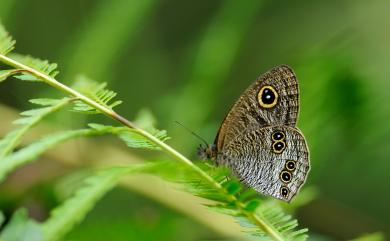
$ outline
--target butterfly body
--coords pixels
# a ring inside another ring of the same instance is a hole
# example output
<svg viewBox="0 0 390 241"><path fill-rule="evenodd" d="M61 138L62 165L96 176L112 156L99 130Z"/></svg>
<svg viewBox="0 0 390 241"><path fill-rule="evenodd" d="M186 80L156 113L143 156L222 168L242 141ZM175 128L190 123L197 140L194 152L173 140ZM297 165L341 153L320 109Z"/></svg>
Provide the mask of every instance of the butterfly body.
<svg viewBox="0 0 390 241"><path fill-rule="evenodd" d="M283 65L274 68L259 77L238 99L225 118L218 132L213 145L200 149L199 153L201 157L214 160L217 164L229 167L240 180L257 191L285 201L290 201L305 181L309 168L309 154L304 136L296 126L299 107L299 92L298 83L294 73L288 66Z"/></svg>

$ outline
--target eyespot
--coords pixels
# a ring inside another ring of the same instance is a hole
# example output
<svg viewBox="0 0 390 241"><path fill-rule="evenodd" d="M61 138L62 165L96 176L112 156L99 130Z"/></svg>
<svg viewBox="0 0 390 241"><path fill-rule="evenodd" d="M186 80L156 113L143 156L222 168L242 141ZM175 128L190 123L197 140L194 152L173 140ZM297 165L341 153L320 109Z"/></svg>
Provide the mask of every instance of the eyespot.
<svg viewBox="0 0 390 241"><path fill-rule="evenodd" d="M291 160L288 160L285 165L285 168L290 171L291 171L295 170L296 166L296 162Z"/></svg>
<svg viewBox="0 0 390 241"><path fill-rule="evenodd" d="M283 186L282 186L280 190L281 195L285 198L288 198L288 196L290 192L290 191L287 187Z"/></svg>
<svg viewBox="0 0 390 241"><path fill-rule="evenodd" d="M275 141L284 140L285 138L285 134L281 131L275 131L272 135L271 137L273 141Z"/></svg>
<svg viewBox="0 0 390 241"><path fill-rule="evenodd" d="M285 142L283 141L277 141L273 143L272 148L274 152L275 153L279 154L283 152L286 146Z"/></svg>
<svg viewBox="0 0 390 241"><path fill-rule="evenodd" d="M274 107L277 103L278 99L278 94L275 89L271 86L265 86L261 88L258 94L258 101L261 107L266 108L270 108Z"/></svg>
<svg viewBox="0 0 390 241"><path fill-rule="evenodd" d="M290 172L286 171L282 171L280 174L280 180L281 178L282 182L287 183L291 182L292 176Z"/></svg>

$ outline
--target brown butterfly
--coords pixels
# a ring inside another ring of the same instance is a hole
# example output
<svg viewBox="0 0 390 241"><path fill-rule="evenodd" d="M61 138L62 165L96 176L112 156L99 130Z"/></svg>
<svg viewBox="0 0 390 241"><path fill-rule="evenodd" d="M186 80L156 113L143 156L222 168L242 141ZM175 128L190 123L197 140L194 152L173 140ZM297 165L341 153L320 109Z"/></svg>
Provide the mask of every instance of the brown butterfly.
<svg viewBox="0 0 390 241"><path fill-rule="evenodd" d="M296 126L299 108L299 91L297 78L290 67L284 65L273 68L259 77L237 100L223 121L213 144L199 149L200 157L214 160L217 164L229 167L236 176L244 183L261 193L289 202L297 193L304 182L310 168L308 148L304 136Z"/></svg>

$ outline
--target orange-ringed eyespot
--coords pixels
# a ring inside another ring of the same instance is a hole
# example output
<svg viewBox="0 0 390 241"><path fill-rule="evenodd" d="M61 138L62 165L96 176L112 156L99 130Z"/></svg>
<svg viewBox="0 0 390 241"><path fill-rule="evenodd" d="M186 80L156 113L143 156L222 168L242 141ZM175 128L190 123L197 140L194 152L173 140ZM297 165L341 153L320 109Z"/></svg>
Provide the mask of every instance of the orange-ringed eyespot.
<svg viewBox="0 0 390 241"><path fill-rule="evenodd" d="M263 86L260 90L258 94L258 101L261 107L266 108L271 108L275 106L277 104L278 98L279 97L275 89L271 86Z"/></svg>

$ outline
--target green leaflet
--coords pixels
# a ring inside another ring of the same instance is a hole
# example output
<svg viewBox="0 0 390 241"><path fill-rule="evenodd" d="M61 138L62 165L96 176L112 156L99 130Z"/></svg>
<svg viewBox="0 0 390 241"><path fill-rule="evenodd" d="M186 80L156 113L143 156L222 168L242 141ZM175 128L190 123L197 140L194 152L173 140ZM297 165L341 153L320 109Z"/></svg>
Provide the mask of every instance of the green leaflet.
<svg viewBox="0 0 390 241"><path fill-rule="evenodd" d="M7 156L0 161L0 182L3 181L8 174L19 167L33 161L40 155L46 151L52 148L57 144L70 139L78 137L91 135L96 134L103 134L96 131L88 129L81 130L67 131L50 135L41 139L26 147Z"/></svg>
<svg viewBox="0 0 390 241"><path fill-rule="evenodd" d="M39 155L52 148L56 145L64 141L75 138L84 136L99 135L109 133L117 135L120 137L125 139L125 142L133 147L140 148L156 149L157 146L144 137L138 134L131 134L135 131L126 127L116 127L94 124L90 124L91 129L86 129L69 131L53 134L43 138L16 152L4 157L0 162L0 181L4 180L8 174L17 168L30 162L35 160ZM12 132L7 136L6 140L12 139L16 139L17 132ZM165 134L162 138L166 138ZM158 132L162 134L162 131ZM9 141L5 142L9 144Z"/></svg>
<svg viewBox="0 0 390 241"><path fill-rule="evenodd" d="M255 211L255 215L260 217L266 221L267 226L272 228L273 232L278 233L279 237L283 240L294 240L298 241L307 239L307 229L302 229L294 230L298 227L298 222L289 215L284 214L283 210L279 206L274 203L262 203ZM267 234L263 230L255 232L255 235L266 237Z"/></svg>
<svg viewBox="0 0 390 241"><path fill-rule="evenodd" d="M76 77L76 83L74 84L74 88L83 94L91 99L107 108L112 109L118 105L123 102L119 100L113 101L117 94L113 91L106 89L107 83L98 83L90 79L85 76L80 75ZM74 111L81 112L89 114L98 114L99 112L95 108L88 105L81 101L75 101L75 104L73 108Z"/></svg>
<svg viewBox="0 0 390 241"><path fill-rule="evenodd" d="M28 101L31 102L31 103L43 106L53 106L58 104L64 101L64 99L56 99L44 98L41 98L37 99L32 99Z"/></svg>
<svg viewBox="0 0 390 241"><path fill-rule="evenodd" d="M105 125L90 123L89 126L90 127L97 130L102 131L116 135L125 142L128 147L135 148L142 148L156 150L160 150L160 147L155 144L148 139L141 135L135 130L130 128L124 127L117 127ZM169 138L165 130L159 130L154 127L156 122L153 116L150 111L145 109L140 111L134 121L137 126L147 131L159 139L159 140L164 141L168 140Z"/></svg>
<svg viewBox="0 0 390 241"><path fill-rule="evenodd" d="M71 101L67 98L62 99L38 99L30 100L30 102L41 105L46 107L25 111L20 114L25 117L19 119L14 122L16 124L22 125L21 127L8 133L4 138L0 140L0 160L10 153L19 143L20 139L23 137L26 132L38 123L44 118L48 115L57 111L65 106Z"/></svg>
<svg viewBox="0 0 390 241"><path fill-rule="evenodd" d="M13 53L9 57L16 61L17 61L25 65L49 76L53 78L60 72L58 71L57 70L57 64L55 63L49 63L49 61L45 60L43 60L26 55L22 55ZM28 81L42 81L36 77L35 76L28 73L23 73L19 75L14 76L16 77L15 78Z"/></svg>
<svg viewBox="0 0 390 241"><path fill-rule="evenodd" d="M18 209L13 215L10 222L5 226L0 235L0 240L9 241L41 241L43 240L41 228L37 222L29 218L25 209Z"/></svg>
<svg viewBox="0 0 390 241"><path fill-rule="evenodd" d="M0 21L0 54L5 55L14 49L15 42L5 29L1 23Z"/></svg>
<svg viewBox="0 0 390 241"><path fill-rule="evenodd" d="M155 128L156 124L156 120L150 111L146 109L142 109L137 115L134 122L137 126L147 131L152 134L159 139L164 142L170 138L165 130L159 130ZM119 136L129 147L136 148L147 148L157 150L161 148L156 145L137 133L136 131L131 132L127 131L119 134Z"/></svg>
<svg viewBox="0 0 390 241"><path fill-rule="evenodd" d="M128 147L135 148L142 148L156 150L160 150L161 148L154 143L152 142L148 139L139 134L134 130L130 129L127 129L118 133L118 137L124 141ZM168 138L167 133L165 130L161 130L153 133L150 134L152 134L162 141L165 141L170 138Z"/></svg>
<svg viewBox="0 0 390 241"><path fill-rule="evenodd" d="M0 82L4 81L5 80L9 77L18 72L20 70L13 69L9 69L11 70L0 70Z"/></svg>
<svg viewBox="0 0 390 241"><path fill-rule="evenodd" d="M161 148L155 144L148 139L141 135L135 130L130 128L124 127L117 127L90 123L89 127L99 131L102 131L116 135L126 143L126 145L132 148L142 148L155 150L159 150ZM149 132L162 141L169 139L165 130L160 130L154 129L153 128L154 132Z"/></svg>
<svg viewBox="0 0 390 241"><path fill-rule="evenodd" d="M42 225L43 233L46 241L52 241L60 239L67 233L77 224L81 222L85 217L87 213L91 210L100 198L115 186L120 177L133 172L138 172L148 168L150 164L145 164L141 165L137 165L128 167L111 168L101 171L97 174L87 178L81 188L76 191L74 195L52 211L50 217Z"/></svg>

